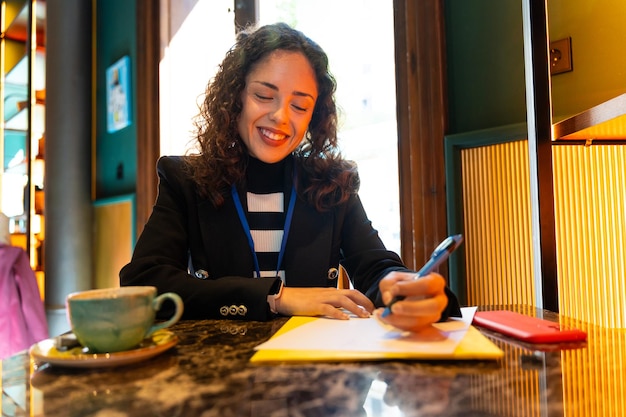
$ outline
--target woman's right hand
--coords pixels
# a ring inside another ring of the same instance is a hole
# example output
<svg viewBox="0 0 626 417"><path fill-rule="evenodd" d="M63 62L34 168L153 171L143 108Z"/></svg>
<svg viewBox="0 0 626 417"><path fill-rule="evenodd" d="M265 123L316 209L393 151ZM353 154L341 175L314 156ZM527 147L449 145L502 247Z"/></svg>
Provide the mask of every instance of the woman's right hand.
<svg viewBox="0 0 626 417"><path fill-rule="evenodd" d="M405 299L394 304L392 308L392 314L382 318L382 308L374 314L385 323L399 329L416 332L429 327L439 320L448 303L448 299L445 291L446 281L439 273L432 273L415 280L415 273L392 271L380 281L379 286L382 296L382 301L387 304L391 301L394 296L405 296Z"/></svg>
<svg viewBox="0 0 626 417"><path fill-rule="evenodd" d="M336 319L347 320L349 315L346 311L354 314L359 317L369 317L374 310L374 306L370 299L357 290L351 289L321 288L313 288L283 287L282 294L276 301L276 311L281 314L287 316L292 316L296 315L305 316L325 316Z"/></svg>

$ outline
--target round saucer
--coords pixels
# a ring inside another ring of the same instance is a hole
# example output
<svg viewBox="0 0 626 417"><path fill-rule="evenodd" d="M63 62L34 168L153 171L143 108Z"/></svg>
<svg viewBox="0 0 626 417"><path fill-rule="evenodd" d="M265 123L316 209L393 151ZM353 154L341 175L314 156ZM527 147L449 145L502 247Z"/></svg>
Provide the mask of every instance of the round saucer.
<svg viewBox="0 0 626 417"><path fill-rule="evenodd" d="M57 338L46 339L35 344L29 350L31 356L38 361L60 366L69 367L91 368L120 366L145 360L155 356L171 348L177 344L179 340L177 336L171 331L165 329L154 332L149 338L144 339L136 348L120 352L104 353L91 353L88 348L79 346L64 350L57 349Z"/></svg>

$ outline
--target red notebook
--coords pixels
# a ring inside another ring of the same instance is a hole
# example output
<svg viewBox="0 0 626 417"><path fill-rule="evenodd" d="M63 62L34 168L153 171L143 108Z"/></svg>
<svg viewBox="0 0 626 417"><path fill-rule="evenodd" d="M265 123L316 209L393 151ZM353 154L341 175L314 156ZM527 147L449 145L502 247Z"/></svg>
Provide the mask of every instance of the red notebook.
<svg viewBox="0 0 626 417"><path fill-rule="evenodd" d="M584 331L570 327L566 327L554 322L530 316L515 312L503 310L497 310L493 311L479 311L474 314L473 324L492 330L522 341L532 343L556 343L580 341L586 340L587 335Z"/></svg>

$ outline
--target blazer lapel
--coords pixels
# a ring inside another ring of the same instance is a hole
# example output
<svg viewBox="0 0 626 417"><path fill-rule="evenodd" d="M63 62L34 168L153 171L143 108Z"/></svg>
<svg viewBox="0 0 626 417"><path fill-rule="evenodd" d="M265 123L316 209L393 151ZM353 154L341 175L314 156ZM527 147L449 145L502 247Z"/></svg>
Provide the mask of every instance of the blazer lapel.
<svg viewBox="0 0 626 417"><path fill-rule="evenodd" d="M319 213L313 208L298 200L295 209L290 232L287 242L287 249L285 253L284 266L286 273L286 285L291 286L324 286L334 285L334 281L329 283L328 276L328 271L330 267L338 268L339 260L339 253L332 260L334 211Z"/></svg>
<svg viewBox="0 0 626 417"><path fill-rule="evenodd" d="M201 202L198 206L198 220L204 249L203 253L192 254L195 269L205 269L211 277L235 276L252 276L254 269L254 264L247 238L238 218L232 199L227 199L222 207L216 208L208 201Z"/></svg>

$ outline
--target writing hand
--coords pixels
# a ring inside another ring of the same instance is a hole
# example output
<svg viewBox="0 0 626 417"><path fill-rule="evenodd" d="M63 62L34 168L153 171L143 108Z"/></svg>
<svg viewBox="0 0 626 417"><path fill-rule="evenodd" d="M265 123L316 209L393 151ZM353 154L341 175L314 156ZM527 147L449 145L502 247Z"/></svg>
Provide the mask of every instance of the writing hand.
<svg viewBox="0 0 626 417"><path fill-rule="evenodd" d="M417 280L413 279L415 274L395 271L390 273L381 280L379 287L385 304L389 303L394 296L404 296L404 299L393 304L392 313L382 318L382 309L377 310L375 314L380 320L401 330L418 331L438 321L447 305L448 301L445 291L446 282L442 276L436 273L431 273Z"/></svg>
<svg viewBox="0 0 626 417"><path fill-rule="evenodd" d="M363 294L357 290L349 289L323 288L310 288L284 287L281 297L276 302L276 310L281 314L289 316L297 315L306 316L325 316L337 319L347 320L349 316L342 308L360 317L369 317L374 308L373 303Z"/></svg>

